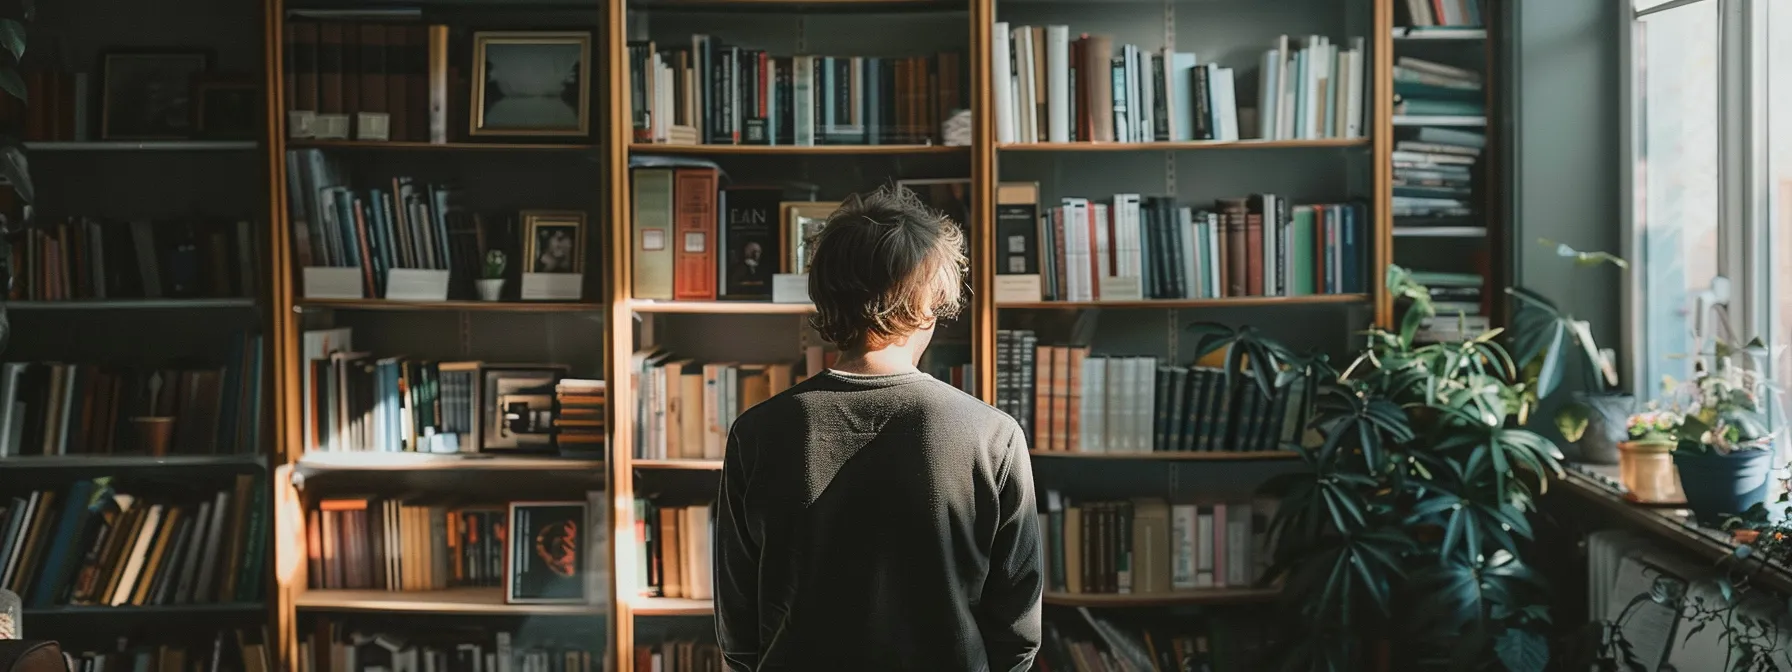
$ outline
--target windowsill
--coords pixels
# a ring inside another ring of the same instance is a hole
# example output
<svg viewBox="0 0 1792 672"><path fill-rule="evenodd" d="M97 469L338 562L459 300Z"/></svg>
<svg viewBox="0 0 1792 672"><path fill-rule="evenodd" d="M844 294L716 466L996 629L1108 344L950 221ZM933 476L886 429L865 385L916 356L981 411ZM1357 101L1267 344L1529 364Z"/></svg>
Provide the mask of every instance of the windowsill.
<svg viewBox="0 0 1792 672"><path fill-rule="evenodd" d="M1688 509L1637 504L1627 500L1622 486L1617 482L1617 466L1566 464L1567 476L1551 484L1569 495L1594 505L1599 515L1673 544L1705 561L1716 562L1730 557L1739 544L1730 533L1695 524ZM1781 594L1792 594L1792 568L1777 562L1763 562L1755 558L1747 560L1750 578Z"/></svg>

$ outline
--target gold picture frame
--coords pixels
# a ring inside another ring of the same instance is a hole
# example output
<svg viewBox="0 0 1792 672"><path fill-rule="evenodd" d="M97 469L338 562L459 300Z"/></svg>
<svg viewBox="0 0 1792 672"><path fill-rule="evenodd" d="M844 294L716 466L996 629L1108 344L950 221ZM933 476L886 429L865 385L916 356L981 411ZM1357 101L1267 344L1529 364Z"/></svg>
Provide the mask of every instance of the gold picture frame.
<svg viewBox="0 0 1792 672"><path fill-rule="evenodd" d="M480 137L505 136L587 136L590 132L591 33L586 31L479 31L473 37L470 135ZM569 87L576 88L576 104L565 100ZM504 96L507 88L526 95Z"/></svg>
<svg viewBox="0 0 1792 672"><path fill-rule="evenodd" d="M838 201L823 202L811 201L787 201L780 204L780 226L786 243L781 253L781 266L787 273L802 274L807 272L807 256L809 239L843 203Z"/></svg>
<svg viewBox="0 0 1792 672"><path fill-rule="evenodd" d="M539 211L522 211L519 216L523 224L524 273L583 273L586 242L586 214L581 211ZM570 249L559 247L563 243L570 244Z"/></svg>

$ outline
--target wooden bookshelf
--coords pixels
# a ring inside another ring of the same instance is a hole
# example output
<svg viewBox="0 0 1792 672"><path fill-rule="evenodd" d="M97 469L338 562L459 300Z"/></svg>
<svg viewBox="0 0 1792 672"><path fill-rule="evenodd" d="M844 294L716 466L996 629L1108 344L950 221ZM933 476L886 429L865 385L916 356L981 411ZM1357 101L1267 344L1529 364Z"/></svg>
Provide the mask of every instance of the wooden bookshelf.
<svg viewBox="0 0 1792 672"><path fill-rule="evenodd" d="M1034 450L1029 453L1038 458L1090 460L1147 461L1151 460L1174 461L1273 461L1299 459L1299 453L1292 451L1211 451L1192 452L1176 451L1107 453L1101 452Z"/></svg>
<svg viewBox="0 0 1792 672"><path fill-rule="evenodd" d="M286 143L289 149L365 150L372 151L384 150L399 151L433 151L452 152L459 151L568 152L591 151L598 149L598 145L579 143L530 143L508 142L449 142L443 143L396 141L312 140L296 140Z"/></svg>
<svg viewBox="0 0 1792 672"><path fill-rule="evenodd" d="M714 612L714 605L712 600L678 598L637 597L630 600L631 610L637 616L711 616Z"/></svg>
<svg viewBox="0 0 1792 672"><path fill-rule="evenodd" d="M628 300L626 304L630 310L640 313L692 314L742 315L771 315L804 314L814 312L814 304L804 303L778 303L751 301L660 301Z"/></svg>
<svg viewBox="0 0 1792 672"><path fill-rule="evenodd" d="M1060 310L1119 309L1191 309L1237 307L1322 305L1367 303L1371 296L1362 294L1324 294L1301 296L1247 296L1212 299L1152 299L1117 301L1046 301L997 304L996 308L1007 309Z"/></svg>
<svg viewBox="0 0 1792 672"><path fill-rule="evenodd" d="M192 299L108 299L49 301L12 301L5 304L7 310L32 311L118 311L191 310L233 310L254 308L257 302L251 298L196 298Z"/></svg>
<svg viewBox="0 0 1792 672"><path fill-rule="evenodd" d="M303 309L321 309L371 311L454 311L477 312L586 312L601 311L605 308L601 303L587 302L525 301L483 301L461 300L439 301L412 301L381 299L300 299L295 301L296 306Z"/></svg>
<svg viewBox="0 0 1792 672"><path fill-rule="evenodd" d="M630 152L644 154L750 155L806 155L829 156L948 154L968 153L971 148L960 146L892 144L882 145L779 145L775 146L757 145L697 144L693 145L671 144L637 143L629 145Z"/></svg>
<svg viewBox="0 0 1792 672"><path fill-rule="evenodd" d="M1211 588L1181 590L1161 593L1139 594L1110 594L1046 592L1042 601L1048 605L1097 608L1142 607L1155 607L1193 605L1216 605L1261 603L1274 600L1280 593L1279 589L1245 588Z"/></svg>
<svg viewBox="0 0 1792 672"><path fill-rule="evenodd" d="M722 460L688 459L670 459L658 460L637 458L632 461L632 466L637 469L647 469L671 471L720 471L722 467Z"/></svg>
<svg viewBox="0 0 1792 672"><path fill-rule="evenodd" d="M77 141L25 142L26 149L33 152L219 152L252 151L259 148L259 143L251 141L167 140L163 141Z"/></svg>
<svg viewBox="0 0 1792 672"><path fill-rule="evenodd" d="M1249 140L1225 141L1135 142L1131 142L1007 143L998 145L998 150L1004 152L1038 151L1043 152L1092 152L1147 151L1220 150L1328 148L1367 147L1370 143L1369 138L1327 138L1306 140Z"/></svg>
<svg viewBox="0 0 1792 672"><path fill-rule="evenodd" d="M510 604L505 602L503 588L454 588L444 590L416 591L340 590L306 590L298 593L295 600L296 608L313 611L401 613L412 612L466 615L542 615L581 616L602 614L603 605L572 604Z"/></svg>

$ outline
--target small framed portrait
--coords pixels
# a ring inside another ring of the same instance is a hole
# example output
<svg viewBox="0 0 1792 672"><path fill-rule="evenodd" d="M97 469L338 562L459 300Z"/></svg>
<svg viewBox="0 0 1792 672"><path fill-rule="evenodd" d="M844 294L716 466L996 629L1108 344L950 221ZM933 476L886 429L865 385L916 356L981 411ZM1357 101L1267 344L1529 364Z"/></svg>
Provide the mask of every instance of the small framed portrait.
<svg viewBox="0 0 1792 672"><path fill-rule="evenodd" d="M103 55L101 137L108 140L183 139L194 136L193 83L209 67L210 53L190 51L127 52L119 51Z"/></svg>
<svg viewBox="0 0 1792 672"><path fill-rule="evenodd" d="M480 451L544 452L553 449L555 384L568 373L566 367L489 367L484 370L481 388L481 426Z"/></svg>
<svg viewBox="0 0 1792 672"><path fill-rule="evenodd" d="M474 33L470 134L474 136L584 136L589 134L591 33L580 31L483 31Z"/></svg>
<svg viewBox="0 0 1792 672"><path fill-rule="evenodd" d="M794 274L808 273L809 247L829 218L840 206L841 202L831 202L785 202L781 204L780 219L784 228L783 239L787 241L786 249L782 251L782 267Z"/></svg>
<svg viewBox="0 0 1792 672"><path fill-rule="evenodd" d="M523 222L525 272L573 274L583 272L585 240L585 213L576 211L525 211L520 214Z"/></svg>
<svg viewBox="0 0 1792 672"><path fill-rule="evenodd" d="M215 139L250 139L256 136L261 99L260 90L253 79L241 76L204 74L195 78L193 85L193 101L194 127L200 137Z"/></svg>
<svg viewBox="0 0 1792 672"><path fill-rule="evenodd" d="M509 536L506 567L506 598L508 603L527 604L582 604L588 601L586 580L592 560L584 550L590 546L587 536L594 533L588 526L586 502L512 502L509 509Z"/></svg>

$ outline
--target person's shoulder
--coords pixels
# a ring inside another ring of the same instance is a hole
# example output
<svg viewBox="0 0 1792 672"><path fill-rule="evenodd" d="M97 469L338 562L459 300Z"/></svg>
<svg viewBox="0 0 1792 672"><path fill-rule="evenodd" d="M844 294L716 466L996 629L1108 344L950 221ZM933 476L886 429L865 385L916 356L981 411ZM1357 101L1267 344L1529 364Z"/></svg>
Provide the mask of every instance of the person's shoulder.
<svg viewBox="0 0 1792 672"><path fill-rule="evenodd" d="M917 384L936 407L962 417L966 421L974 422L980 425L1007 425L1019 428L1012 417L948 382L930 376L928 380L922 381Z"/></svg>

